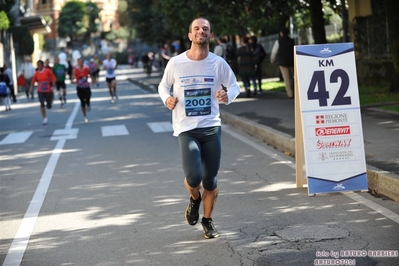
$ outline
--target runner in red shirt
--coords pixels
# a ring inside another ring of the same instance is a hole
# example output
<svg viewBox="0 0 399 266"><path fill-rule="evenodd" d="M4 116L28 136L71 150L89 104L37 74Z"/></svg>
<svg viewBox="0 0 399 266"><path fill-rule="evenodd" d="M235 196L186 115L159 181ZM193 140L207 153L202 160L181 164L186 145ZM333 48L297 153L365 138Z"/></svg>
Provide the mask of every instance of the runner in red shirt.
<svg viewBox="0 0 399 266"><path fill-rule="evenodd" d="M40 108L43 119L43 125L47 125L48 121L46 114L45 103L46 101L47 109L51 109L52 106L53 94L52 84L55 84L56 78L51 70L45 68L42 60L37 61L37 69L32 79L29 91L31 93L33 89L34 84L37 83L38 96L40 103Z"/></svg>
<svg viewBox="0 0 399 266"><path fill-rule="evenodd" d="M90 72L88 67L83 65L83 59L84 58L80 57L77 62L77 66L74 67L72 74L72 83L76 83L77 89L77 94L80 100L81 104L81 109L84 116L84 121L88 123L88 120L86 116L86 110L90 112L90 105L91 91L90 84L88 79L89 79Z"/></svg>

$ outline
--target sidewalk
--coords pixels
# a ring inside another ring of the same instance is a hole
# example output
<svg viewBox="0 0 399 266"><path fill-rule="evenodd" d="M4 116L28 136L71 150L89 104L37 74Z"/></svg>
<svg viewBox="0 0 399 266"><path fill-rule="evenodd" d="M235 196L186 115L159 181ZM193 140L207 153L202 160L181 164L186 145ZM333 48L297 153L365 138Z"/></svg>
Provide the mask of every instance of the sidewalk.
<svg viewBox="0 0 399 266"><path fill-rule="evenodd" d="M222 122L241 129L249 134L262 140L274 147L291 155L295 155L295 129L294 100L288 99L284 93L269 92L265 92L261 95L257 95L247 99L242 92L233 103L229 105L220 105ZM380 111L375 108L362 108L361 112L362 116L364 143L366 158L369 188L374 194L383 195L394 200L399 202L399 114ZM160 81L162 73L154 72L151 76L133 80L131 81L154 93L157 93L157 88Z"/></svg>

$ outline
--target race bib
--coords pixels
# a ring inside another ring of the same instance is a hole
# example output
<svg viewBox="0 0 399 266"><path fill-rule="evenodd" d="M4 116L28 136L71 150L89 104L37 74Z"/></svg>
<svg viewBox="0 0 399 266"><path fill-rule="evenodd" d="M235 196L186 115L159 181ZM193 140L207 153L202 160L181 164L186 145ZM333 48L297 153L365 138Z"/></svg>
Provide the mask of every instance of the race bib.
<svg viewBox="0 0 399 266"><path fill-rule="evenodd" d="M49 91L50 90L50 86L49 82L41 82L39 83L40 87L40 91L45 92Z"/></svg>
<svg viewBox="0 0 399 266"><path fill-rule="evenodd" d="M114 69L112 68L107 68L106 72L107 72L108 75L112 75L114 73Z"/></svg>
<svg viewBox="0 0 399 266"><path fill-rule="evenodd" d="M81 77L78 81L77 86L82 88L86 88L90 87L90 85L87 79L87 77Z"/></svg>
<svg viewBox="0 0 399 266"><path fill-rule="evenodd" d="M65 74L65 70L62 68L58 68L56 71L58 76L63 76Z"/></svg>
<svg viewBox="0 0 399 266"><path fill-rule="evenodd" d="M211 114L211 88L204 88L202 89L185 90L184 92L185 100L185 108L186 116L203 116Z"/></svg>

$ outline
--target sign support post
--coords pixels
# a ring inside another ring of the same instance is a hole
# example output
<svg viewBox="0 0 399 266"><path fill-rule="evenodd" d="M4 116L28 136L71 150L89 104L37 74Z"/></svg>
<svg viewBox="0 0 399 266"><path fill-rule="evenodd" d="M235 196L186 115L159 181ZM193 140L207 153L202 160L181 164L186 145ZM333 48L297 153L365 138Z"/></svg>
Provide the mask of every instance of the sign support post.
<svg viewBox="0 0 399 266"><path fill-rule="evenodd" d="M296 171L296 188L303 188L307 184L307 180L304 175L304 171L303 166L304 162L303 153L304 155L303 143L302 124L302 120L300 110L299 90L298 81L297 76L298 78L298 73L297 69L296 60L294 60L294 66L295 72L294 77L295 85L294 89L295 105L295 149Z"/></svg>

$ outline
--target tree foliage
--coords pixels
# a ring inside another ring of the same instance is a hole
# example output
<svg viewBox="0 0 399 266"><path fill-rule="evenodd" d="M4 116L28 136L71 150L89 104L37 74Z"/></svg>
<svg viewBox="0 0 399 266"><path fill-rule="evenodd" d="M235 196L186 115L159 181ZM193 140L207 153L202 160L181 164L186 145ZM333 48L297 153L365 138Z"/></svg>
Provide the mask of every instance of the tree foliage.
<svg viewBox="0 0 399 266"><path fill-rule="evenodd" d="M15 2L15 0L9 0L5 1L0 1L0 30L5 30L9 27L13 20L12 16L11 18L10 15L10 11L13 6L14 6Z"/></svg>
<svg viewBox="0 0 399 266"><path fill-rule="evenodd" d="M5 11L3 12L8 13L14 5L15 4L15 0L7 0L5 1L0 1L0 11Z"/></svg>
<svg viewBox="0 0 399 266"><path fill-rule="evenodd" d="M391 87L391 91L399 92L399 33L398 28L399 22L399 18L397 14L397 10L399 10L399 1L395 0L384 0L384 3L386 12L388 27L388 34L389 38L390 50L394 67L396 72L396 74L393 78Z"/></svg>
<svg viewBox="0 0 399 266"><path fill-rule="evenodd" d="M98 30L97 24L99 21L99 14L100 10L95 3L89 2L85 3L78 1L70 1L65 4L61 10L59 19L58 34L61 38L65 38L69 37L71 42L79 40L89 40L91 33L95 33L99 31Z"/></svg>
<svg viewBox="0 0 399 266"><path fill-rule="evenodd" d="M82 30L83 26L82 23L85 13L85 6L83 2L76 1L72 1L66 3L61 10L59 18L58 33L59 37L64 38L69 37L72 42L82 36Z"/></svg>
<svg viewBox="0 0 399 266"><path fill-rule="evenodd" d="M100 16L99 14L101 10L96 4L91 2L87 2L86 5L86 13L87 25L85 25L86 29L86 36L89 37L90 37L91 33L96 33L99 31L98 26L98 25L100 21Z"/></svg>
<svg viewBox="0 0 399 266"><path fill-rule="evenodd" d="M10 22L7 15L4 11L0 11L0 31L3 30L7 30L9 28L10 24Z"/></svg>
<svg viewBox="0 0 399 266"><path fill-rule="evenodd" d="M150 43L161 43L173 40L187 40L188 26L192 19L202 15L211 21L214 35L234 36L248 34L253 34L263 36L279 32L282 27L289 27L291 17L296 30L312 28L313 37L316 43L326 43L326 35L324 26L334 20L339 24L341 7L345 1L327 0L245 0L241 1L221 0L217 1L211 0L121 0L126 11L121 17L124 25L136 29L137 37L144 41Z"/></svg>
<svg viewBox="0 0 399 266"><path fill-rule="evenodd" d="M193 18L201 16L208 18L212 22L213 32L217 35L243 35L248 33L263 36L274 33L278 33L282 27L288 27L290 22L290 18L296 18L296 21L302 21L302 26L307 27L312 26L312 22L322 24L314 26L313 33L318 34L315 39L325 38L325 34L324 27L326 18L322 11L323 4L325 4L327 0L249 0L241 1L221 0L217 1L211 0L123 0L123 5L126 11L122 16L123 24L127 25L136 29L137 37L146 42L155 43L160 43L172 40L187 40L187 33L189 24ZM328 0L333 7L337 10L335 0ZM314 7L312 12L309 11Z"/></svg>

